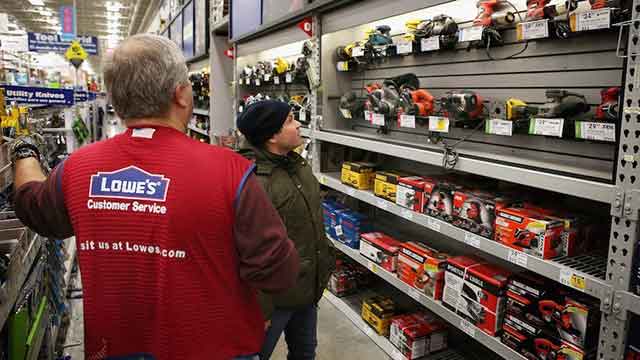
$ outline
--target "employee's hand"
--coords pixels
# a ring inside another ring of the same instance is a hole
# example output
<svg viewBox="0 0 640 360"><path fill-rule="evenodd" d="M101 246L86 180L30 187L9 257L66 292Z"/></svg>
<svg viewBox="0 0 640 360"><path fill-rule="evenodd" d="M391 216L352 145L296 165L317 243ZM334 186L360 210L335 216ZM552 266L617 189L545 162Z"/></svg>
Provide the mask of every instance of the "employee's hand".
<svg viewBox="0 0 640 360"><path fill-rule="evenodd" d="M44 144L44 138L39 134L34 134L26 136L21 136L17 138L12 142L11 141L9 152L11 160L15 165L15 160L18 160L29 157L33 157L39 160L41 155L41 149Z"/></svg>

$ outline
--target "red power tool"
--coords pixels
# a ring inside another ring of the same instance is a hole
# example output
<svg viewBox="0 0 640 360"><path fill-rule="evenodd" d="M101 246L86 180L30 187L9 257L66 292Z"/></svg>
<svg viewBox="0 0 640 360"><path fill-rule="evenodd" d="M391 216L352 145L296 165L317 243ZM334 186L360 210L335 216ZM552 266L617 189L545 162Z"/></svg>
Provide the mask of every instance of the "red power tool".
<svg viewBox="0 0 640 360"><path fill-rule="evenodd" d="M575 336L580 336L579 332L574 328L571 319L571 313L567 311L566 307L559 304L552 300L543 300L539 302L539 310L545 320L545 321L549 322L553 320L561 329L565 331L569 334Z"/></svg>
<svg viewBox="0 0 640 360"><path fill-rule="evenodd" d="M540 359L545 360L567 360L567 355L563 353L559 353L560 347L547 339L541 338L536 338L534 341L534 346L536 353Z"/></svg>
<svg viewBox="0 0 640 360"><path fill-rule="evenodd" d="M527 12L526 21L539 20L545 18L545 13L544 8L549 2L549 0L527 0Z"/></svg>
<svg viewBox="0 0 640 360"><path fill-rule="evenodd" d="M411 97L417 111L416 112L417 115L425 117L431 115L433 111L434 107L434 97L427 91L423 89L418 89L420 90L411 91Z"/></svg>
<svg viewBox="0 0 640 360"><path fill-rule="evenodd" d="M601 91L601 104L597 107L595 115L596 120L605 121L616 121L618 117L620 87L612 87Z"/></svg>
<svg viewBox="0 0 640 360"><path fill-rule="evenodd" d="M495 11L495 7L498 5L499 1L497 0L480 0L477 2L478 14L474 21L474 26L482 26L487 27L493 24L492 16Z"/></svg>

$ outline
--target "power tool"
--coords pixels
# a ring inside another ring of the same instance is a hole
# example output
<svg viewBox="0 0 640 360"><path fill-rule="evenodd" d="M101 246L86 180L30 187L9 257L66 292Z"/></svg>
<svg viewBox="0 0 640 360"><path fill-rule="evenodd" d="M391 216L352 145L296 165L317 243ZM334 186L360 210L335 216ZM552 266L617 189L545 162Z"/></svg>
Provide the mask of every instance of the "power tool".
<svg viewBox="0 0 640 360"><path fill-rule="evenodd" d="M615 122L618 118L619 99L620 91L620 87L610 87L612 88L605 89L601 91L601 104L597 108L595 114L595 119L601 121Z"/></svg>
<svg viewBox="0 0 640 360"><path fill-rule="evenodd" d="M389 45L393 43L390 33L392 29L386 25L381 25L373 29L367 31L366 33L368 38L367 43L372 44L370 45L376 46Z"/></svg>
<svg viewBox="0 0 640 360"><path fill-rule="evenodd" d="M567 360L567 355L561 352L560 351L561 347L555 344L551 341L547 339L543 338L535 338L534 341L534 348L539 359L546 360Z"/></svg>
<svg viewBox="0 0 640 360"><path fill-rule="evenodd" d="M472 91L466 90L459 92L450 92L440 100L440 104L446 116L463 123L470 122L474 122L478 120L482 117L484 108L482 97Z"/></svg>
<svg viewBox="0 0 640 360"><path fill-rule="evenodd" d="M590 107L583 95L563 90L557 90L548 90L544 93L548 100L545 104L540 107L537 115L544 118L553 118L557 117L564 118L569 118L589 111Z"/></svg>
<svg viewBox="0 0 640 360"><path fill-rule="evenodd" d="M385 115L385 117L394 115L396 113L400 100L399 92L395 84L389 81L385 81L382 88L376 89L372 91L368 94L368 99L371 106L371 111L376 113Z"/></svg>
<svg viewBox="0 0 640 360"><path fill-rule="evenodd" d="M527 12L526 21L530 21L539 20L545 18L545 13L544 11L545 7L549 2L549 0L527 0Z"/></svg>
<svg viewBox="0 0 640 360"><path fill-rule="evenodd" d="M493 25L492 16L499 2L498 0L479 0L476 5L478 9L478 13L476 17L473 22L474 26L479 26L488 27Z"/></svg>
<svg viewBox="0 0 640 360"><path fill-rule="evenodd" d="M530 105L519 99L514 98L510 98L505 102L506 118L507 120L516 121L514 120L528 119L529 117L538 113L538 108Z"/></svg>
<svg viewBox="0 0 640 360"><path fill-rule="evenodd" d="M290 66L289 62L285 59L281 57L279 57L274 61L273 68L274 70L276 75L281 75L288 71L290 67Z"/></svg>
<svg viewBox="0 0 640 360"><path fill-rule="evenodd" d="M339 110L344 118L350 119L359 115L363 112L365 105L365 100L357 97L355 93L350 92L343 95L340 100L339 106Z"/></svg>
<svg viewBox="0 0 640 360"><path fill-rule="evenodd" d="M409 33L413 33L416 38L427 38L435 36L439 37L440 48L446 49L455 47L458 40L458 24L449 16L443 14L434 17L429 20L417 20L409 21L405 24Z"/></svg>
<svg viewBox="0 0 640 360"><path fill-rule="evenodd" d="M553 300L543 300L538 303L539 310L543 317L545 321L549 322L553 322L564 331L572 336L580 336L580 332L573 328L571 317L571 313L568 307L561 305L557 303Z"/></svg>
<svg viewBox="0 0 640 360"><path fill-rule="evenodd" d="M415 114L422 117L426 117L430 116L433 112L434 108L434 98L428 91L423 89L416 90L410 91L411 98L414 105L414 110Z"/></svg>

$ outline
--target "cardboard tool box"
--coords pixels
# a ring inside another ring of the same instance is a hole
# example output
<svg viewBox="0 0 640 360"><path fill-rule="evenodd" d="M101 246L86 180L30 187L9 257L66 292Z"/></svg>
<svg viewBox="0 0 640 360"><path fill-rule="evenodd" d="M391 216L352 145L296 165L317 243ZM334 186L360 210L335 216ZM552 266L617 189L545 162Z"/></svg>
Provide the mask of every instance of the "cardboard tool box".
<svg viewBox="0 0 640 360"><path fill-rule="evenodd" d="M561 235L564 230L564 223L556 218L545 215L531 209L519 208L504 208L496 211L495 232L495 240L504 244L510 247L544 259L549 259L561 255L562 243Z"/></svg>
<svg viewBox="0 0 640 360"><path fill-rule="evenodd" d="M399 179L406 176L406 174L394 171L379 171L375 173L374 188L374 194L379 197L383 198L395 203L396 201L396 195L398 184Z"/></svg>
<svg viewBox="0 0 640 360"><path fill-rule="evenodd" d="M389 330L392 317L395 315L395 304L391 298L380 296L376 296L363 300L361 317L380 335L385 336L389 336Z"/></svg>
<svg viewBox="0 0 640 360"><path fill-rule="evenodd" d="M399 241L381 232L373 232L371 233L366 233L361 235L360 249L360 253L367 258L371 260L389 272L396 272L397 268L397 260L398 254L401 244Z"/></svg>
<svg viewBox="0 0 640 360"><path fill-rule="evenodd" d="M433 299L438 300L442 298L442 288L444 284L444 272L445 265L448 255L429 248L421 244L413 242L406 242L402 244L398 257L398 269L397 271L399 279L408 284L423 291L428 296Z"/></svg>
<svg viewBox="0 0 640 360"><path fill-rule="evenodd" d="M375 174L375 164L364 162L344 162L342 166L341 179L342 183L346 184L358 189L365 190L373 189Z"/></svg>
<svg viewBox="0 0 640 360"><path fill-rule="evenodd" d="M397 316L391 320L390 333L389 341L403 354L406 359L410 360L417 359L430 354L447 348L447 329L446 324L427 313L417 313Z"/></svg>

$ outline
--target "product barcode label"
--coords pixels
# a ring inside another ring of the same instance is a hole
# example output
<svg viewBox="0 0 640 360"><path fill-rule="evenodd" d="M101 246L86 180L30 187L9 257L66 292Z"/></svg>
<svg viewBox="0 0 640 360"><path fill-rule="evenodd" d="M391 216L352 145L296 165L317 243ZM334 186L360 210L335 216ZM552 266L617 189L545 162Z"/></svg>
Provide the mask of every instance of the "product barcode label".
<svg viewBox="0 0 640 360"><path fill-rule="evenodd" d="M536 39L545 38L549 37L549 27L548 18L543 20L535 21L528 22L518 23L517 28L517 37L519 41Z"/></svg>
<svg viewBox="0 0 640 360"><path fill-rule="evenodd" d="M431 116L429 118L429 131L449 133L449 119L445 117Z"/></svg>
<svg viewBox="0 0 640 360"><path fill-rule="evenodd" d="M460 329L468 335L472 337L473 338L475 338L476 332L476 327L470 322L464 319L461 319L460 325Z"/></svg>
<svg viewBox="0 0 640 360"><path fill-rule="evenodd" d="M576 128L575 134L578 139L594 140L610 142L615 142L615 133L616 129L614 123L606 123L590 122L576 121Z"/></svg>
<svg viewBox="0 0 640 360"><path fill-rule="evenodd" d="M261 84L261 82L259 78L256 78L255 80L255 84L256 86L260 86Z"/></svg>
<svg viewBox="0 0 640 360"><path fill-rule="evenodd" d="M430 217L428 218L427 219L427 227L437 232L441 232L440 231L441 226L439 221Z"/></svg>
<svg viewBox="0 0 640 360"><path fill-rule="evenodd" d="M402 209L401 212L401 216L406 219L409 220L413 220L413 216L414 212L408 209Z"/></svg>
<svg viewBox="0 0 640 360"><path fill-rule="evenodd" d="M343 234L342 228L341 225L337 225L334 227L336 235L338 236L342 236Z"/></svg>
<svg viewBox="0 0 640 360"><path fill-rule="evenodd" d="M397 54L409 54L413 52L413 41L402 40L397 43L396 44L396 50Z"/></svg>
<svg viewBox="0 0 640 360"><path fill-rule="evenodd" d="M347 119L352 119L352 115L350 110L346 109L340 109L340 111L343 117Z"/></svg>
<svg viewBox="0 0 640 360"><path fill-rule="evenodd" d="M288 73L285 75L285 79L286 83L292 83L292 75L291 73Z"/></svg>
<svg viewBox="0 0 640 360"><path fill-rule="evenodd" d="M349 65L348 61L339 61L341 62L337 62L336 65L337 70L341 72L344 72L349 70Z"/></svg>
<svg viewBox="0 0 640 360"><path fill-rule="evenodd" d="M476 248L480 248L481 244L481 239L478 235L470 233L465 233L465 243L471 246Z"/></svg>
<svg viewBox="0 0 640 360"><path fill-rule="evenodd" d="M389 202L383 199L377 199L376 202L376 206L381 209L386 210L388 207Z"/></svg>
<svg viewBox="0 0 640 360"><path fill-rule="evenodd" d="M371 122L373 125L384 126L385 124L385 118L383 114L373 113L371 113Z"/></svg>
<svg viewBox="0 0 640 360"><path fill-rule="evenodd" d="M299 115L299 117L300 121L305 122L306 122L306 111L304 110L300 110Z"/></svg>
<svg viewBox="0 0 640 360"><path fill-rule="evenodd" d="M357 46L359 47L353 47L352 50L352 57L359 57L364 56L364 49L365 48Z"/></svg>
<svg viewBox="0 0 640 360"><path fill-rule="evenodd" d="M460 30L458 34L459 38L459 42L463 42L476 41L481 40L484 29L482 26L473 26L471 27L465 28Z"/></svg>
<svg viewBox="0 0 640 360"><path fill-rule="evenodd" d="M489 134L507 136L512 136L513 130L513 125L512 121L497 119L492 119L485 122L485 133Z"/></svg>
<svg viewBox="0 0 640 360"><path fill-rule="evenodd" d="M368 111L369 110L364 110L364 119L367 121L372 122L372 112Z"/></svg>
<svg viewBox="0 0 640 360"><path fill-rule="evenodd" d="M399 119L400 127L410 128L414 128L416 127L415 122L415 117L416 116L412 115L401 114Z"/></svg>
<svg viewBox="0 0 640 360"><path fill-rule="evenodd" d="M553 136L558 137L562 137L563 131L564 119L558 118L551 119L543 118L535 118L530 120L529 134L536 135Z"/></svg>
<svg viewBox="0 0 640 360"><path fill-rule="evenodd" d="M270 81L271 77L271 74L268 74L268 73L264 75L264 81Z"/></svg>
<svg viewBox="0 0 640 360"><path fill-rule="evenodd" d="M278 85L280 84L280 80L279 76L275 76L273 82L274 80L274 84Z"/></svg>
<svg viewBox="0 0 640 360"><path fill-rule="evenodd" d="M571 269L561 269L559 278L559 282L567 286L583 291L586 289L586 281L584 276L578 275L574 273Z"/></svg>
<svg viewBox="0 0 640 360"><path fill-rule="evenodd" d="M425 38L421 39L421 50L422 52L435 51L440 49L440 45L439 36L432 36L434 37Z"/></svg>
<svg viewBox="0 0 640 360"><path fill-rule="evenodd" d="M527 268L528 258L526 254L517 250L509 250L508 255L508 261L509 261L515 264Z"/></svg>
<svg viewBox="0 0 640 360"><path fill-rule="evenodd" d="M610 27L611 19L611 8L601 8L603 9L591 10L571 14L570 21L571 30L575 32L578 31L584 31L602 29L607 29Z"/></svg>

